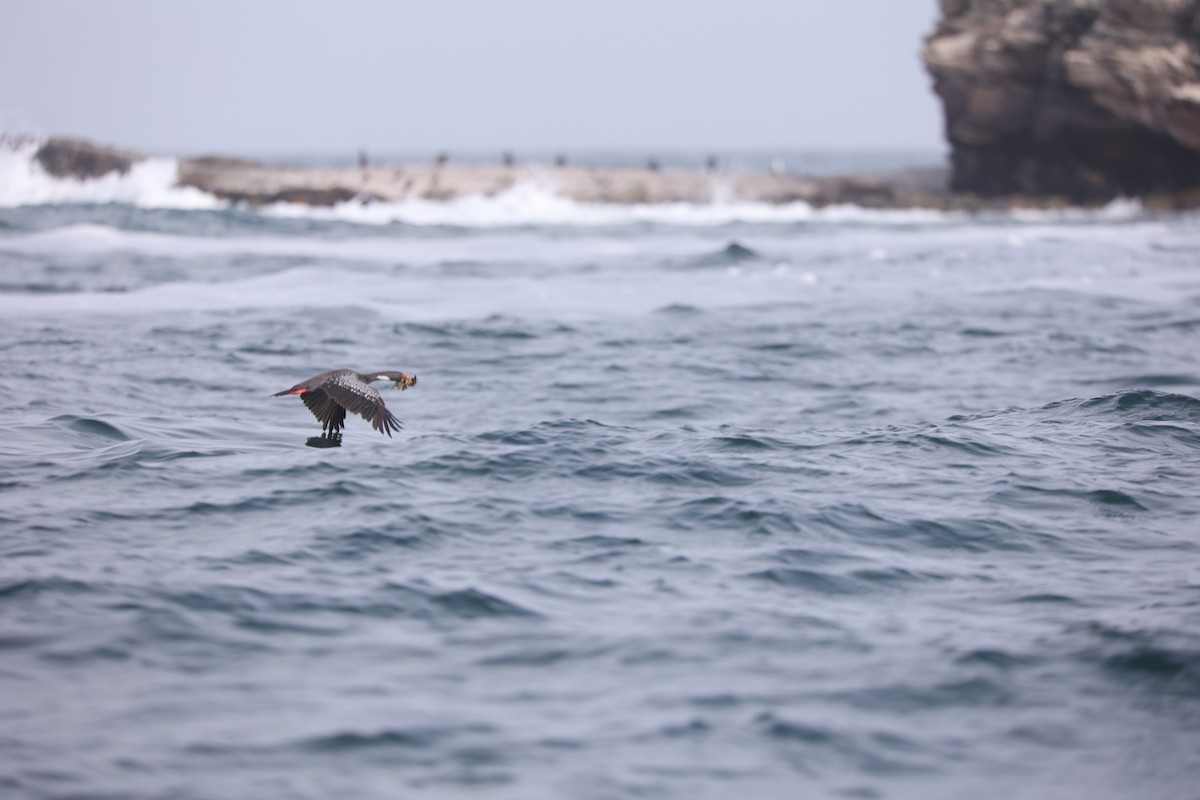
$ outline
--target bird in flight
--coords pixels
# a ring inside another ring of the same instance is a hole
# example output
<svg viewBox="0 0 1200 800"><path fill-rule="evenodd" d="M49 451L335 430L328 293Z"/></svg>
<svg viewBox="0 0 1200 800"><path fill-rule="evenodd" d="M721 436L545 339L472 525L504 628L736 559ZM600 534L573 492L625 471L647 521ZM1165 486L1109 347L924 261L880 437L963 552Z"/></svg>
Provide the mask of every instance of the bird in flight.
<svg viewBox="0 0 1200 800"><path fill-rule="evenodd" d="M369 384L379 381L393 381L393 388L404 390L418 383L416 376L396 371L385 371L361 373L348 369L338 369L320 374L272 396L298 395L306 406L322 424L322 435L336 435L344 426L347 409L373 424L374 429L389 436L401 427L395 416L387 409L379 392Z"/></svg>

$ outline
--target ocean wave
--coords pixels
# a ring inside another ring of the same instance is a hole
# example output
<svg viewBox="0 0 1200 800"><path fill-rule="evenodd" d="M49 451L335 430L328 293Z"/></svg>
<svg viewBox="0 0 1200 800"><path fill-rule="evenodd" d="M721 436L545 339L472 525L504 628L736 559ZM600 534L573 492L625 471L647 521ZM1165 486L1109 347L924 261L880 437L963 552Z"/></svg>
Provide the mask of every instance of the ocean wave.
<svg viewBox="0 0 1200 800"><path fill-rule="evenodd" d="M472 195L449 200L406 199L392 202L370 202L352 200L327 207L313 207L297 204L273 204L263 208L264 215L286 218L305 218L373 225L407 224L417 226L479 228L539 226L569 226L602 227L647 224L705 227L740 223L763 224L789 224L819 221L848 223L857 222L906 224L947 222L956 218L958 214L926 209L868 209L852 205L839 205L817 208L803 201L779 204L725 200L717 193L710 202L635 203L629 204L579 202L561 195L550 181L521 183L492 196Z"/></svg>
<svg viewBox="0 0 1200 800"><path fill-rule="evenodd" d="M16 316L191 312L237 309L367 309L388 320L429 323L504 315L522 319L572 321L615 315L641 314L676 303L700 308L746 306L811 298L815 285L809 273L770 268L750 274L718 270L653 272L637 293L630 288L631 271L589 272L576 269L540 281L537 276L498 271L485 277L459 277L450 282L435 274L376 270L372 272L353 265L293 267L247 278L228 273L226 281L188 280L132 288L126 291L0 292L0 314Z"/></svg>
<svg viewBox="0 0 1200 800"><path fill-rule="evenodd" d="M465 236L390 235L389 231L360 236L345 236L341 230L330 236L294 235L280 225L263 225L252 235L213 236L130 229L89 221L32 231L12 232L0 237L0 252L34 256L84 256L129 253L141 256L179 260L254 257L280 259L349 262L355 265L383 265L450 270L456 278L495 270L492 265L553 265L556 269L591 263L598 257L615 260L653 258L673 262L693 258L697 248L712 246L703 231L688 231L635 245L602 229L549 240L536 231L496 230Z"/></svg>
<svg viewBox="0 0 1200 800"><path fill-rule="evenodd" d="M297 744L303 749L321 753L350 751L380 748L429 748L449 738L468 734L491 734L494 729L489 726L479 725L460 728L446 727L432 727L403 729L391 728L367 733L356 731L343 731L312 737Z"/></svg>
<svg viewBox="0 0 1200 800"><path fill-rule="evenodd" d="M47 172L35 157L42 142L35 139L16 141L0 139L0 207L67 204L121 204L147 208L198 210L218 208L227 205L212 195L192 187L178 186L178 160L173 158L154 157L135 163L126 174L112 172L101 177L83 180L56 177Z"/></svg>
<svg viewBox="0 0 1200 800"><path fill-rule="evenodd" d="M917 742L899 734L876 732L869 734L845 730L821 723L781 717L774 712L764 711L754 719L754 724L766 740L790 753L796 764L813 771L832 769L835 764L848 764L865 775L893 777L897 775L927 773L932 771L928 757ZM872 791L861 795L867 797L879 796ZM857 793L845 792L846 797Z"/></svg>

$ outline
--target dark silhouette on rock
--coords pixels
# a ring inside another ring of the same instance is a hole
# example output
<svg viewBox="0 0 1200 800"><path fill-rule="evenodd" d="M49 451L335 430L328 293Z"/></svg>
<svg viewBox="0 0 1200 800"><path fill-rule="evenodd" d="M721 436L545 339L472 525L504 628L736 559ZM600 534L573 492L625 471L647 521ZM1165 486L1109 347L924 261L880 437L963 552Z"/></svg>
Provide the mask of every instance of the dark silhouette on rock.
<svg viewBox="0 0 1200 800"><path fill-rule="evenodd" d="M1200 0L941 0L941 21L925 43L923 57L944 106L947 137L952 147L952 191L984 195L1059 196L1076 203L1103 202L1117 196L1161 195L1167 205L1196 205L1200 194Z"/></svg>

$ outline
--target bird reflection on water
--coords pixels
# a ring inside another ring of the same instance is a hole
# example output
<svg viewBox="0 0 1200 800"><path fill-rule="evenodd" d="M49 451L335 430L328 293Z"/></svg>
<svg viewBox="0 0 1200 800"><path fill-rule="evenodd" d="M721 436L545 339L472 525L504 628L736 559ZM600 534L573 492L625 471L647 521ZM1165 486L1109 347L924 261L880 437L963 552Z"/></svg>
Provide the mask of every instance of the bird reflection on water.
<svg viewBox="0 0 1200 800"><path fill-rule="evenodd" d="M340 447L342 442L342 436L339 432L332 434L323 434L319 436L309 437L306 441L306 445L310 447L321 448L327 448Z"/></svg>

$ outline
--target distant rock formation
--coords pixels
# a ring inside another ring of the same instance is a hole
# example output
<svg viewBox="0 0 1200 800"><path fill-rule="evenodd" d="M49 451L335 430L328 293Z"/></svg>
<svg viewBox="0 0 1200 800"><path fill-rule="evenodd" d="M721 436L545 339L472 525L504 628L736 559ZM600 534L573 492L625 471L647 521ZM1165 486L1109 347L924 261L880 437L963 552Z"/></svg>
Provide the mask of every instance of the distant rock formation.
<svg viewBox="0 0 1200 800"><path fill-rule="evenodd" d="M923 57L944 106L947 136L952 147L952 190L992 197L1004 195L1059 196L1076 203L1099 203L1117 196L1161 196L1171 205L1200 205L1200 0L941 0L941 21L925 43Z"/></svg>
<svg viewBox="0 0 1200 800"><path fill-rule="evenodd" d="M341 176L343 180L314 179L317 170L299 171L283 167L268 166L244 159L211 155L202 157L180 160L179 165L179 185L197 188L228 202L242 204L254 208L275 203L288 203L315 206L328 206L356 199L367 200L376 198L358 189L349 187L354 181L348 174Z"/></svg>
<svg viewBox="0 0 1200 800"><path fill-rule="evenodd" d="M48 173L59 178L89 179L101 177L112 172L127 173L133 164L145 157L135 153L96 145L86 141L68 138L51 138L44 142L35 154L35 158Z"/></svg>
<svg viewBox="0 0 1200 800"><path fill-rule="evenodd" d="M846 204L875 208L974 208L984 205L971 198L965 205L946 193L946 170L939 168L910 170L874 175L809 177L789 174L741 173L625 167L596 168L526 164L499 165L435 164L326 168L265 164L238 158L210 155L177 160L179 186L196 188L228 202L252 208L278 203L326 206L350 202L365 204L419 199L435 202L473 196L494 196L522 184L546 187L561 197L579 202L606 204L646 204L745 201L779 204L802 201L817 207ZM125 174L147 156L74 139L52 138L43 143L34 156L44 169L55 177L82 180L98 178L111 173Z"/></svg>

